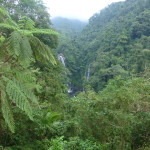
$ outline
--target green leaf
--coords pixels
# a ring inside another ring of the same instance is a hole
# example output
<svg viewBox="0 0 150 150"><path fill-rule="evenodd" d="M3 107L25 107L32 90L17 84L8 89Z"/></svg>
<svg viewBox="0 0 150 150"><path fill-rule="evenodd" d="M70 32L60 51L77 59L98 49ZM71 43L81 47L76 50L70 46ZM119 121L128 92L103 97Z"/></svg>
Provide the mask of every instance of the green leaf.
<svg viewBox="0 0 150 150"><path fill-rule="evenodd" d="M31 120L33 120L33 116L32 109L28 100L28 98L24 92L21 90L25 87L23 85L19 84L14 80L11 80L6 77L3 76L3 78L7 83L6 87L6 91L10 100L12 100L17 106L18 107L22 110L28 115ZM28 96L30 97L29 94Z"/></svg>
<svg viewBox="0 0 150 150"><path fill-rule="evenodd" d="M0 23L0 28L12 29L13 30L18 30L18 28L14 26L4 23Z"/></svg>
<svg viewBox="0 0 150 150"><path fill-rule="evenodd" d="M11 131L12 132L14 133L14 121L11 109L10 110L10 106L5 92L4 89L5 88L4 85L1 84L1 92L0 90L1 94L1 104L3 117L6 123Z"/></svg>
<svg viewBox="0 0 150 150"><path fill-rule="evenodd" d="M37 38L33 36L31 37L30 38L30 42L33 52L35 59L38 61L46 64L49 65L50 61L54 66L56 63L56 61L53 55L52 54L52 53L49 47L42 42Z"/></svg>

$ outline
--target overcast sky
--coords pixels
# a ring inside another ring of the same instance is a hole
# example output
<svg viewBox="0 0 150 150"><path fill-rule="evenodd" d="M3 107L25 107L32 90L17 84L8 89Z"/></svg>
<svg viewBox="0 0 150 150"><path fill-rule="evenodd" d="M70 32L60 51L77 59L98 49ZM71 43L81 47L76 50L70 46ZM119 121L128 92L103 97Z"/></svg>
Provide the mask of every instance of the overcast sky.
<svg viewBox="0 0 150 150"><path fill-rule="evenodd" d="M74 18L82 20L87 20L95 13L104 8L113 2L123 1L125 0L43 0L46 5L49 9L49 10L51 17L61 16L63 17L70 18Z"/></svg>

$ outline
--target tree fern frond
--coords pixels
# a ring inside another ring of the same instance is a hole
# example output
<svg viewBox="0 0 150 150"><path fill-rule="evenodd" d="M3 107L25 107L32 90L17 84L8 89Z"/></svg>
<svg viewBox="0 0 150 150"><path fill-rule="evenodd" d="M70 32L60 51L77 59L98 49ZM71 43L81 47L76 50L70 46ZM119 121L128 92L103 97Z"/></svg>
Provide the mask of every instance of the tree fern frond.
<svg viewBox="0 0 150 150"><path fill-rule="evenodd" d="M14 133L14 121L12 113L10 109L10 108L6 94L4 90L4 86L2 87L1 85L1 92L0 90L1 94L1 104L3 117L6 123L11 131L12 132Z"/></svg>
<svg viewBox="0 0 150 150"><path fill-rule="evenodd" d="M21 92L25 94L26 97L36 104L38 104L38 101L36 97L33 93L34 92L32 92L22 84L20 82L16 81L15 82L18 87L19 87Z"/></svg>
<svg viewBox="0 0 150 150"><path fill-rule="evenodd" d="M56 61L49 47L42 42L37 38L33 36L30 37L30 42L33 52L35 59L40 62L44 63L48 65L50 61L54 66L56 63Z"/></svg>
<svg viewBox="0 0 150 150"><path fill-rule="evenodd" d="M16 22L12 20L10 16L6 10L5 11L5 7L4 9L1 5L0 8L0 27L3 28L11 29L16 30L18 29L18 26Z"/></svg>
<svg viewBox="0 0 150 150"><path fill-rule="evenodd" d="M12 20L9 14L5 9L4 7L0 6L0 27L3 28L17 30L18 28L18 26L16 22Z"/></svg>
<svg viewBox="0 0 150 150"><path fill-rule="evenodd" d="M12 100L17 106L18 107L22 110L28 115L31 120L33 120L33 116L31 107L27 97L23 91L22 91L21 86L22 86L24 85L19 84L18 86L18 84L15 80L11 80L6 77L3 76L3 78L7 83L6 87L6 91L10 100ZM22 87L23 88L25 87Z"/></svg>
<svg viewBox="0 0 150 150"><path fill-rule="evenodd" d="M32 51L28 38L24 36L24 38L23 36L20 44L21 52L19 58L20 61L22 66L27 66L28 67L30 65L32 56Z"/></svg>
<svg viewBox="0 0 150 150"><path fill-rule="evenodd" d="M42 121L43 125L47 125L50 126L51 125L60 118L60 114L59 114L56 112L48 112L44 115L46 116L43 116Z"/></svg>
<svg viewBox="0 0 150 150"><path fill-rule="evenodd" d="M23 16L19 21L19 24L18 24L21 29L27 29L31 30L34 29L35 23L35 22L28 17L27 16Z"/></svg>
<svg viewBox="0 0 150 150"><path fill-rule="evenodd" d="M54 65L56 65L57 64L55 59L50 49L46 44L45 47L45 57L47 57L47 60L50 62ZM44 43L43 42L43 44L44 44ZM44 46L43 45L43 47L44 47Z"/></svg>
<svg viewBox="0 0 150 150"><path fill-rule="evenodd" d="M7 44L6 42L7 46L6 48L8 52L12 55L14 55L19 56L21 53L21 49L20 44L22 40L22 36L19 32L16 31L12 32L10 37L9 38Z"/></svg>
<svg viewBox="0 0 150 150"><path fill-rule="evenodd" d="M37 81L36 80L36 78L33 74L32 70L21 71L17 70L19 71L14 70L14 74L16 79L25 83L29 83Z"/></svg>
<svg viewBox="0 0 150 150"><path fill-rule="evenodd" d="M24 71L20 72L22 71L16 71L15 69L15 74L14 74L17 81L22 82L23 82L25 86L27 89L33 91L31 90L35 90L39 92L40 92L40 89L42 88L39 84L38 85L36 81L36 77L34 73L34 72L38 72L38 70L32 70Z"/></svg>
<svg viewBox="0 0 150 150"><path fill-rule="evenodd" d="M54 35L59 35L59 33L53 30L49 29L39 29L27 30L23 30L19 29L17 30L25 35L39 34L43 34Z"/></svg>
<svg viewBox="0 0 150 150"><path fill-rule="evenodd" d="M6 18L3 22L4 24L8 24L14 26L16 28L14 29L19 29L19 28L16 22L14 21L10 18Z"/></svg>
<svg viewBox="0 0 150 150"><path fill-rule="evenodd" d="M4 7L0 6L0 15L7 16L9 19L10 17L8 13L5 9Z"/></svg>
<svg viewBox="0 0 150 150"><path fill-rule="evenodd" d="M12 29L13 30L18 30L18 28L9 24L4 23L0 23L0 28Z"/></svg>
<svg viewBox="0 0 150 150"><path fill-rule="evenodd" d="M31 31L33 34L44 34L55 35L59 35L59 33L51 29L35 29Z"/></svg>
<svg viewBox="0 0 150 150"><path fill-rule="evenodd" d="M32 60L32 50L29 42L28 37L24 36L24 35L17 31L15 31L11 33L11 35L8 40L6 44L7 46L6 48L9 54L15 56L17 56L19 61L22 66L27 67L29 66Z"/></svg>

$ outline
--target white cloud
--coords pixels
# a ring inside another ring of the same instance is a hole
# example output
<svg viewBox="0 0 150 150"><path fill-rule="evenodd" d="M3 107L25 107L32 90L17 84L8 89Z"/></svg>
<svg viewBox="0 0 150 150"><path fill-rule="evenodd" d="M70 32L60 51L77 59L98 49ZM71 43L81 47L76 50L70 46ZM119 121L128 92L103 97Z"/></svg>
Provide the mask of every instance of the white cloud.
<svg viewBox="0 0 150 150"><path fill-rule="evenodd" d="M60 16L70 18L76 18L84 20L88 20L93 14L104 8L113 2L123 1L125 0L43 0L46 5L49 9L49 11L52 17Z"/></svg>

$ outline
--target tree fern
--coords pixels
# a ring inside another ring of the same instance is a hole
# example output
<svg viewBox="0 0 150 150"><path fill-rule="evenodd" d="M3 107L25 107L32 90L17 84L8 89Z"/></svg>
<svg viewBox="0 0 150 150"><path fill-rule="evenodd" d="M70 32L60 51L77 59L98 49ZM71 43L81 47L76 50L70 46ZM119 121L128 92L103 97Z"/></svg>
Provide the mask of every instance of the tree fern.
<svg viewBox="0 0 150 150"><path fill-rule="evenodd" d="M34 22L30 19L26 17L21 18L18 25L14 22L4 8L0 6L0 31L3 33L8 33L3 35L5 36L2 46L0 47L0 51L3 57L1 60L0 69L3 75L0 79L4 84L0 87L0 98L3 116L6 123L12 132L14 132L14 123L11 109L10 108L15 105L16 106L26 113L29 118L33 121L33 114L31 105L33 104L38 106L38 102L36 96L34 95L30 86L25 86L31 83L35 88L36 83L30 77L31 81L24 79L27 78L27 74L24 74L26 70L31 71L27 68L30 68L30 64L35 60L45 64L49 65L50 61L54 66L56 63L55 59L49 47L43 43L36 37L33 35L38 34L58 34L51 29L36 29L34 26ZM20 72L21 75L18 76L13 73L16 71ZM9 32L4 32L6 28Z"/></svg>
<svg viewBox="0 0 150 150"><path fill-rule="evenodd" d="M33 120L33 114L31 106L31 102L35 105L33 106L38 106L38 102L36 97L31 90L28 89L24 84L20 82L15 79L11 80L8 78L4 76L3 76L0 83L0 96L1 106L3 117L6 123L11 131L14 132L14 121L11 109L9 108L11 108L9 103L13 103L12 102L29 116L30 119Z"/></svg>
<svg viewBox="0 0 150 150"><path fill-rule="evenodd" d="M4 8L1 5L0 10L0 17L4 19L1 19L0 22L0 28L12 29L20 32L26 35L37 34L51 34L58 35L58 32L57 32L52 29L38 29L34 27L35 25L34 21L29 18L25 16L21 18L18 22L19 22L18 25L14 22Z"/></svg>
<svg viewBox="0 0 150 150"><path fill-rule="evenodd" d="M17 31L15 31L11 33L11 35L8 40L5 44L6 44L6 49L10 55L17 56L22 66L26 66L28 67L31 62L32 58L35 58L36 60L46 64L49 64L50 61L53 65L57 63L56 62L54 56L53 56L51 51L49 47L42 42L37 38L34 36L28 36L30 37L25 36L19 32Z"/></svg>
<svg viewBox="0 0 150 150"><path fill-rule="evenodd" d="M7 83L6 88L6 92L8 95L9 99L13 101L17 106L18 107L22 110L28 115L31 120L33 120L33 115L32 110L30 104L28 100L28 96L27 98L26 94L21 90L25 88L20 84L16 82L18 81L8 79L7 77L3 77L3 78L6 82ZM29 96L30 98L30 95Z"/></svg>
<svg viewBox="0 0 150 150"><path fill-rule="evenodd" d="M14 121L13 117L12 112L10 109L10 106L7 98L6 93L4 90L4 88L5 88L3 84L2 83L0 84L1 90L1 95L0 100L1 98L1 104L3 117L6 123L11 131L14 132Z"/></svg>
<svg viewBox="0 0 150 150"><path fill-rule="evenodd" d="M0 16L3 16L4 14L4 18L0 21L0 28L4 28L14 30L11 34L8 40L8 42L6 42L6 46L5 46L9 54L10 52L12 56L17 56L21 64L22 65L28 67L31 62L31 58L32 56L35 57L36 60L41 62L42 63L49 64L50 61L52 64L56 64L56 62L48 46L47 46L34 36L34 34L53 34L57 35L58 33L51 29L36 29L34 26L35 24L30 18L26 17L22 17L20 20L18 25L16 24L4 10L3 7L0 12ZM31 54L33 53L34 55Z"/></svg>

